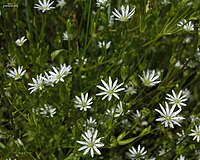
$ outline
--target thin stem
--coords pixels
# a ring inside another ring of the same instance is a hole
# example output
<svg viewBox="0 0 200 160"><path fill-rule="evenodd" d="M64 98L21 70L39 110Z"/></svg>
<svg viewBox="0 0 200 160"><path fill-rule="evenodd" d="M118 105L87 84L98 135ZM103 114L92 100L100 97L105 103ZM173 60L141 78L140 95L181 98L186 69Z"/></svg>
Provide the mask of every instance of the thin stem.
<svg viewBox="0 0 200 160"><path fill-rule="evenodd" d="M86 33L85 37L84 50L83 56L85 57L87 46L86 48L88 39L89 32L90 22L91 12L92 4L92 0L90 0L89 3L89 8L88 12L87 21Z"/></svg>

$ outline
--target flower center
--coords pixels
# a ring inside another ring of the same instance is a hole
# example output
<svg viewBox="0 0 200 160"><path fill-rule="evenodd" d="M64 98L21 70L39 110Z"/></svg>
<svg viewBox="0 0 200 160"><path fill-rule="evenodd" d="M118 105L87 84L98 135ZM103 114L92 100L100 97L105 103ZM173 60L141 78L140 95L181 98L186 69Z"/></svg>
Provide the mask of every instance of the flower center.
<svg viewBox="0 0 200 160"><path fill-rule="evenodd" d="M94 145L94 143L93 142L89 142L88 145L88 147L92 148Z"/></svg>
<svg viewBox="0 0 200 160"><path fill-rule="evenodd" d="M43 84L42 83L38 83L37 85L37 89L38 89L42 90L43 86Z"/></svg>
<svg viewBox="0 0 200 160"><path fill-rule="evenodd" d="M48 6L43 6L43 10L48 10Z"/></svg>
<svg viewBox="0 0 200 160"><path fill-rule="evenodd" d="M114 93L114 91L112 90L108 90L108 94L110 94L110 95Z"/></svg>
<svg viewBox="0 0 200 160"><path fill-rule="evenodd" d="M135 156L136 159L138 159L142 158L140 153L137 153Z"/></svg>
<svg viewBox="0 0 200 160"><path fill-rule="evenodd" d="M170 120L172 118L169 116L164 117L167 119L165 120Z"/></svg>
<svg viewBox="0 0 200 160"><path fill-rule="evenodd" d="M200 136L200 131L195 134L198 136Z"/></svg>
<svg viewBox="0 0 200 160"><path fill-rule="evenodd" d="M58 76L57 74L57 79L60 80L62 78L60 74Z"/></svg>
<svg viewBox="0 0 200 160"><path fill-rule="evenodd" d="M86 101L85 103L84 101L82 104L82 107L86 107L87 105Z"/></svg>
<svg viewBox="0 0 200 160"><path fill-rule="evenodd" d="M147 79L146 80L145 78L144 83L146 86L150 86L151 85L151 81Z"/></svg>
<svg viewBox="0 0 200 160"><path fill-rule="evenodd" d="M179 99L175 99L174 101L177 105L178 103L179 105L180 101Z"/></svg>
<svg viewBox="0 0 200 160"><path fill-rule="evenodd" d="M121 21L127 21L127 17L125 16L124 15L121 19Z"/></svg>
<svg viewBox="0 0 200 160"><path fill-rule="evenodd" d="M21 77L21 76L18 72L15 76L16 79L20 79Z"/></svg>

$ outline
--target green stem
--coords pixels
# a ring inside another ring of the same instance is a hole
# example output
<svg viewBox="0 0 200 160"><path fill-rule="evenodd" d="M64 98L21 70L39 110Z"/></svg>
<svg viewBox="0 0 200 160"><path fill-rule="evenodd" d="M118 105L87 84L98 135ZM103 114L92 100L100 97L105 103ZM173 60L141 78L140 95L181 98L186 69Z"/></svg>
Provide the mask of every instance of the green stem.
<svg viewBox="0 0 200 160"><path fill-rule="evenodd" d="M42 35L40 37L42 38L39 40L43 41L45 35L45 31L43 30L45 30L46 22L47 17L45 13L43 16L42 14L42 26L40 35Z"/></svg>
<svg viewBox="0 0 200 160"><path fill-rule="evenodd" d="M86 48L87 44L89 31L90 22L91 12L92 4L92 0L90 0L89 3L89 7L87 19L86 33L85 37L84 50L83 56L85 57L87 46Z"/></svg>
<svg viewBox="0 0 200 160"><path fill-rule="evenodd" d="M15 127L13 119L11 107L11 103L10 102L5 94L4 90L3 89L3 82L0 86L0 95L2 95L4 101L7 109L8 111L8 113L11 125L14 131L15 131Z"/></svg>

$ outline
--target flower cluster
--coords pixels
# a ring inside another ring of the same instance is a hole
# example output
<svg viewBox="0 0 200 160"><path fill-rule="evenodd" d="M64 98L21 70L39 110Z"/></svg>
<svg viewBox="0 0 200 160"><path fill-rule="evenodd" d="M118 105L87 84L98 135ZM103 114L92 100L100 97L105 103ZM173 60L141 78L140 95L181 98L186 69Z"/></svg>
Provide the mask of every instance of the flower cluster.
<svg viewBox="0 0 200 160"><path fill-rule="evenodd" d="M166 159L182 160L200 158L200 144L199 90L199 67L200 57L198 37L199 25L196 1L180 1L162 0L155 3L150 0L145 1L78 0L74 1L58 0L39 0L30 5L26 0L25 9L20 5L20 13L25 13L22 17L18 13L18 9L14 12L7 10L2 22L3 37L0 58L1 77L0 94L1 99L0 116L0 138L1 158L8 159L34 159L34 155L39 159L117 159L145 160ZM9 14L14 19L15 25L5 19ZM10 28L17 32L10 33ZM194 149L194 156L190 152ZM69 62L68 66L63 62ZM26 30L22 33L25 25ZM15 3L8 3L9 6ZM30 11L34 11L33 15Z"/></svg>
<svg viewBox="0 0 200 160"><path fill-rule="evenodd" d="M71 69L72 69L71 65L66 66L66 64L61 64L59 69L55 68L54 66L52 67L53 71L49 71L49 75L45 71L45 76L42 76L42 74L39 75L38 74L36 79L34 78L32 78L33 83L28 83L29 86L32 86L27 90L30 90L30 93L32 93L36 91L37 90L42 90L44 87L44 85L50 85L54 86L52 85L59 82L59 81L64 82L64 77L65 77L70 74L71 74Z"/></svg>

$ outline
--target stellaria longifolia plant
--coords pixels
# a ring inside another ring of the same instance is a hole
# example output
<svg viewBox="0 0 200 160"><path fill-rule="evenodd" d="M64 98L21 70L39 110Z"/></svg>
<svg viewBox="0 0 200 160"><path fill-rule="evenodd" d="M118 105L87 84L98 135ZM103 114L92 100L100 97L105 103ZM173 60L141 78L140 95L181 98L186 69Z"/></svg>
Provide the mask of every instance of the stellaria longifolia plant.
<svg viewBox="0 0 200 160"><path fill-rule="evenodd" d="M102 159L106 160L139 159L153 160L200 159L200 75L200 44L199 40L200 34L200 0L147 0L143 1L137 0L116 1L112 0L45 0L25 1L19 0L10 2L2 0L0 11L0 35L1 39L0 60L0 159L56 160Z"/></svg>

